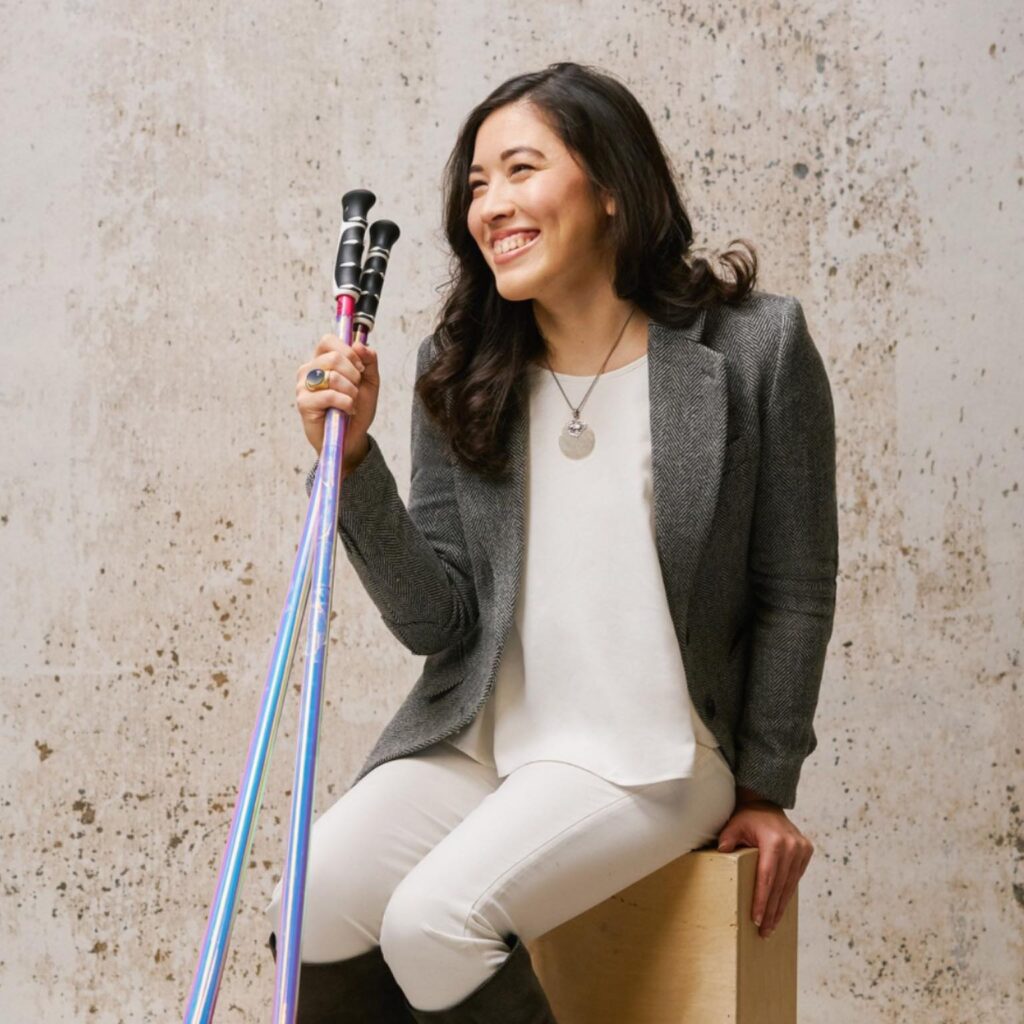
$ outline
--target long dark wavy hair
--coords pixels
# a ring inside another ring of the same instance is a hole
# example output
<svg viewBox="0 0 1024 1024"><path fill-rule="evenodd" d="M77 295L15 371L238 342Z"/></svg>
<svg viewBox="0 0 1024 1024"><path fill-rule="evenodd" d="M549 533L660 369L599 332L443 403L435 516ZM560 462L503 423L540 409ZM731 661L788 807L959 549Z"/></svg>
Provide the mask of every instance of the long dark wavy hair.
<svg viewBox="0 0 1024 1024"><path fill-rule="evenodd" d="M501 84L466 117L446 166L443 183L445 232L451 250L450 279L435 336L436 358L414 385L423 405L448 442L451 454L466 467L491 478L506 473L508 460L507 440L512 418L524 400L527 363L539 360L546 349L529 300L510 302L497 292L493 274L468 227L467 215L472 198L468 180L478 128L492 112L510 103L526 101L536 108L588 176L595 198L603 188L613 195L617 206L609 227L616 256L614 286L617 296L635 304L653 321L672 327L687 326L702 309L740 301L755 287L758 255L749 241L733 239L750 253L732 248L717 257L732 270L732 278L717 276L710 260L692 254L693 232L675 183L675 172L644 109L622 82L591 66L559 61L542 70L513 77Z"/></svg>

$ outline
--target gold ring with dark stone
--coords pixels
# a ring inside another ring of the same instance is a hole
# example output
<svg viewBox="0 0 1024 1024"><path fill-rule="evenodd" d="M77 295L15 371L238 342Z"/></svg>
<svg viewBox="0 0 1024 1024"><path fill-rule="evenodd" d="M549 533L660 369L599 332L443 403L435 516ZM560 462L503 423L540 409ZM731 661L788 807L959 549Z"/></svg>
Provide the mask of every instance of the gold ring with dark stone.
<svg viewBox="0 0 1024 1024"><path fill-rule="evenodd" d="M318 368L308 371L305 380L305 385L308 390L315 391L325 389L329 387L329 371Z"/></svg>

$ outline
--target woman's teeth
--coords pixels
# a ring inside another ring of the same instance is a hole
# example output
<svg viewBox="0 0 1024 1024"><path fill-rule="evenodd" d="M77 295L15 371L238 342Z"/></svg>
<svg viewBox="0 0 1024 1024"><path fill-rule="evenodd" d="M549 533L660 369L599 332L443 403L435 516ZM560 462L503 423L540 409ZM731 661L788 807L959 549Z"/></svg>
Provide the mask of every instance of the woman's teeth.
<svg viewBox="0 0 1024 1024"><path fill-rule="evenodd" d="M495 243L494 250L496 254L503 254L513 250L531 242L540 232L532 232L530 233L521 233L501 239Z"/></svg>

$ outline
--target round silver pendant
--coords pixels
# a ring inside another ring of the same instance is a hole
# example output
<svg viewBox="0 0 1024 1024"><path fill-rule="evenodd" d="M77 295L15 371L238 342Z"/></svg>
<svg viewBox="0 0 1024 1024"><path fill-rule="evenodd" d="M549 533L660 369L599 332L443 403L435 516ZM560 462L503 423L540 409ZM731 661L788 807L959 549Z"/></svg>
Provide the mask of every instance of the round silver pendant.
<svg viewBox="0 0 1024 1024"><path fill-rule="evenodd" d="M582 459L589 455L594 447L596 439L593 430L586 424L578 419L574 418L563 427L559 439L559 445L563 454L572 459Z"/></svg>

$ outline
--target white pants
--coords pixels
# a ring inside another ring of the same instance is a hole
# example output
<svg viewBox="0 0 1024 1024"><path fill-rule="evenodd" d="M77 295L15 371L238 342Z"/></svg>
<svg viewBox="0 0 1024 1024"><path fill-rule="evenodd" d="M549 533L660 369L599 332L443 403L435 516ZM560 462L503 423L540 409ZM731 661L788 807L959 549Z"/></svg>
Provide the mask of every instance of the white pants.
<svg viewBox="0 0 1024 1024"><path fill-rule="evenodd" d="M505 961L513 934L527 942L581 913L685 853L715 841L735 807L734 777L719 749L699 745L693 777L624 787L562 761L529 762L504 778L444 741L419 753L383 763L364 776L314 823L311 833L301 944L303 962L329 962L358 955L378 945L410 1004L422 1010L452 1007L479 986ZM281 892L280 882L266 911L273 931L277 929Z"/></svg>

